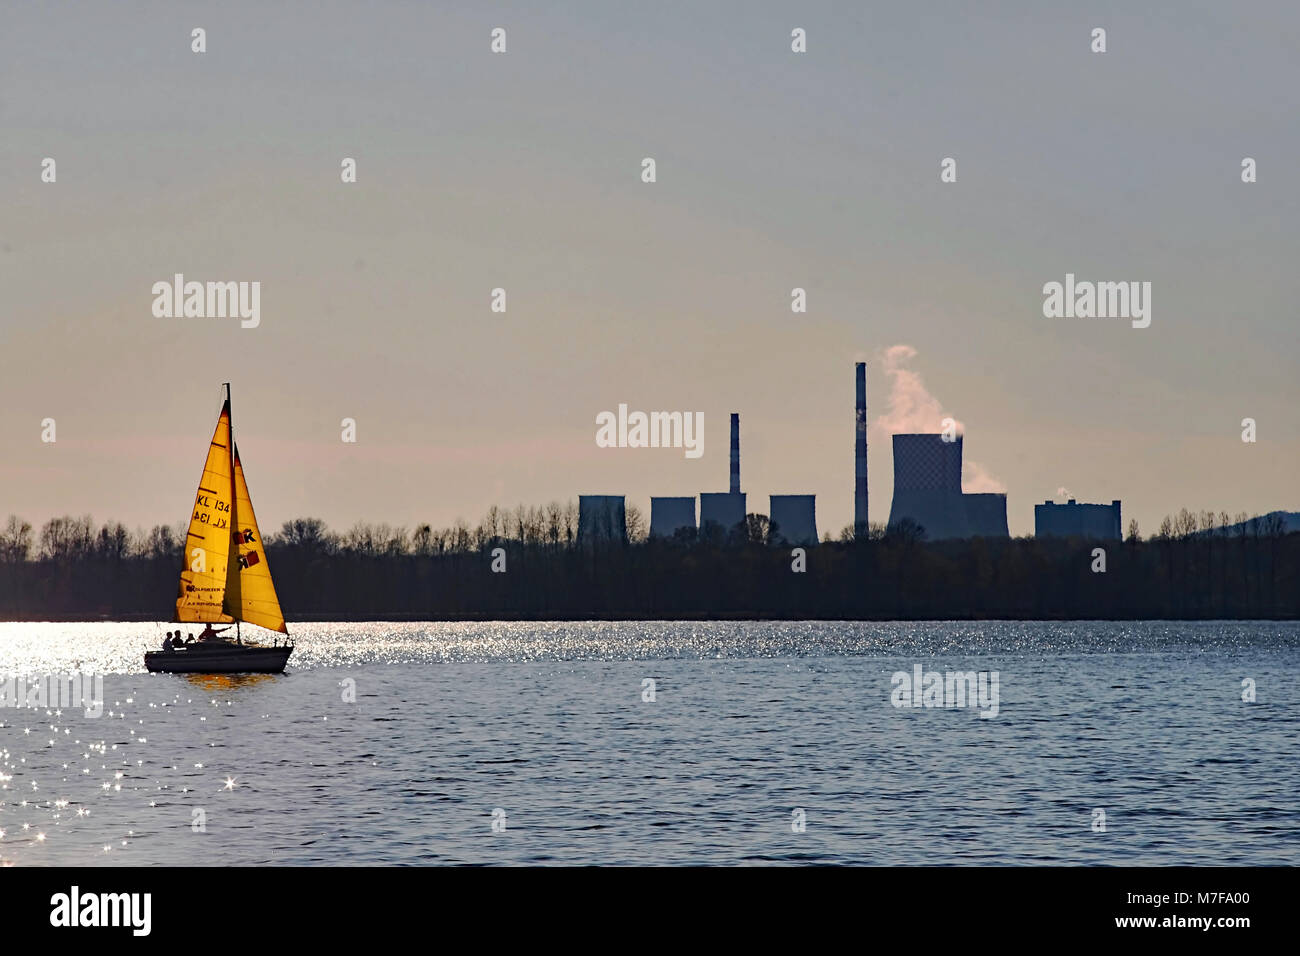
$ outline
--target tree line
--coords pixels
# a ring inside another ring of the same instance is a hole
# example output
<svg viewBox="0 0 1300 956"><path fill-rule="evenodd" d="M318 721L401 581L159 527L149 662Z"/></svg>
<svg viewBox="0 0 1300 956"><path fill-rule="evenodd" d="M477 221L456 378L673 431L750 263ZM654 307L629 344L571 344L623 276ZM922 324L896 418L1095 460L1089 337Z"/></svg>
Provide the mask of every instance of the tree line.
<svg viewBox="0 0 1300 956"><path fill-rule="evenodd" d="M627 507L628 542L578 542L576 502L491 509L475 527L461 520L446 528L359 523L338 533L316 518L293 519L263 541L287 620L442 619L706 619L712 618L855 619L1300 618L1300 533L1285 534L1281 521L1181 510L1144 541L1134 521L1124 542L1030 537L931 542L917 525L873 526L856 535L851 526L798 554L784 543L779 528L759 513L732 529L713 528L668 539L648 538L643 514ZM183 559L184 524L131 531L117 521L98 525L88 516L52 518L39 530L14 515L0 528L0 620L164 619L170 616Z"/></svg>

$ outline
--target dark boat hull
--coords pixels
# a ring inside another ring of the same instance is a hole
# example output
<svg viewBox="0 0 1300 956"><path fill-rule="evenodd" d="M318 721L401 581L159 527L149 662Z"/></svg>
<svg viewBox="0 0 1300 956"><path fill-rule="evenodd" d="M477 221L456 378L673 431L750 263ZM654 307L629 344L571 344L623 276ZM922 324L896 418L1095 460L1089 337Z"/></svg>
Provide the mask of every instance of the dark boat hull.
<svg viewBox="0 0 1300 956"><path fill-rule="evenodd" d="M216 646L186 646L178 650L145 652L145 666L150 673L282 673L292 652L293 646L271 647L245 646L231 644Z"/></svg>

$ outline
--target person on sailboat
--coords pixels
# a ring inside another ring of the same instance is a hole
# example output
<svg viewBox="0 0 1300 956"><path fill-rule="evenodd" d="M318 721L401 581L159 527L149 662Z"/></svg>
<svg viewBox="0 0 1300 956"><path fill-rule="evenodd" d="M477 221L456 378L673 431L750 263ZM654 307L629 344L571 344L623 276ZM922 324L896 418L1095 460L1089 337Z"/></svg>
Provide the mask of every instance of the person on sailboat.
<svg viewBox="0 0 1300 956"><path fill-rule="evenodd" d="M227 627L220 629L214 629L210 623L207 623L204 629L200 634L198 640L202 642L215 640L217 635L231 629Z"/></svg>

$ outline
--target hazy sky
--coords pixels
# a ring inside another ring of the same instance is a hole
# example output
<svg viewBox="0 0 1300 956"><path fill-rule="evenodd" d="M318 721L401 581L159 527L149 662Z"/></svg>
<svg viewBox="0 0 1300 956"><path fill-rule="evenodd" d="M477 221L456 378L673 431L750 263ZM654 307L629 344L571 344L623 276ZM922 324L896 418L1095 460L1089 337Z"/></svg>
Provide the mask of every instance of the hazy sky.
<svg viewBox="0 0 1300 956"><path fill-rule="evenodd" d="M965 423L965 453L1007 491L1011 533L1033 532L1033 506L1065 487L1083 501L1119 499L1149 534L1167 511L1300 509L1300 168L1300 11L1294 3L821 4L805 3L132 3L6 4L0 31L0 515L82 514L144 526L186 520L225 380L234 383L234 427L262 525L311 514L332 524L476 521L489 506L618 493L648 511L650 496L727 490L727 413L742 414L742 486L762 513L770 493L816 493L819 529L836 532L852 519L853 361L868 360L871 520L887 519L892 484L885 352L902 344L938 409ZM261 326L242 330L238 319L153 317L151 285L180 271L189 279L261 282ZM1082 280L1152 282L1151 327L1115 320L1043 318L1043 286L1072 272ZM639 410L703 411L705 451L597 448L595 416L622 403ZM508 53L489 53L490 29L507 29ZM358 160L358 183L340 182L342 158ZM1094 26L1107 28L1107 53L1089 52ZM790 312L793 287L807 289L808 313ZM940 183L942 158L957 159L957 183ZM207 53L191 53L191 28L207 29ZM492 288L507 289L508 312L489 311ZM790 52L792 28L807 30L808 53ZM1257 419L1258 443L1241 442L1242 418ZM357 444L339 440L343 417L357 420ZM641 183L641 158L655 158L658 182ZM1258 183L1240 182L1245 156L1258 161ZM57 160L57 183L40 182L42 158ZM56 419L57 442L41 443L44 418Z"/></svg>

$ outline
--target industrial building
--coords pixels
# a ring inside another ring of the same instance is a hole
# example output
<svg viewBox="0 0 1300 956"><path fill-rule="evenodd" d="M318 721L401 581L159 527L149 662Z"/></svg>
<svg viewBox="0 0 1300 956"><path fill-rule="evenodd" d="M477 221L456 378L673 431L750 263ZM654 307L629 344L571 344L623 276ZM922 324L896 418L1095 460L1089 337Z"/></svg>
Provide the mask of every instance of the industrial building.
<svg viewBox="0 0 1300 956"><path fill-rule="evenodd" d="M671 538L684 531L694 534L696 527L696 505L694 497L651 497L651 519L649 533L651 537Z"/></svg>
<svg viewBox="0 0 1300 956"><path fill-rule="evenodd" d="M699 527L701 532L709 532L711 524L716 526L725 536L746 519L746 496L740 489L739 413L731 413L730 420L730 489L728 493L700 493Z"/></svg>
<svg viewBox="0 0 1300 956"><path fill-rule="evenodd" d="M979 537L1008 537L1005 494L963 494L961 488L963 435L947 440L944 435L936 434L897 434L893 436L894 486L889 522L891 528L908 519L923 529L928 540Z"/></svg>
<svg viewBox="0 0 1300 956"><path fill-rule="evenodd" d="M773 543L789 545L815 545L818 541L815 514L815 496L808 494L798 495L770 495L769 519L771 523Z"/></svg>
<svg viewBox="0 0 1300 956"><path fill-rule="evenodd" d="M1057 504L1050 500L1035 506L1035 537L1080 537L1092 540L1120 540L1122 536L1121 509L1121 500L1113 500L1110 505L1080 503L1070 498L1066 504Z"/></svg>
<svg viewBox="0 0 1300 956"><path fill-rule="evenodd" d="M855 474L854 497L854 534L856 539L866 538L868 531L867 427L866 384L866 366L864 362L858 362L855 367L856 400L855 405Z"/></svg>
<svg viewBox="0 0 1300 956"><path fill-rule="evenodd" d="M579 523L577 540L579 544L592 545L599 543L627 543L625 496L599 495L579 495Z"/></svg>

